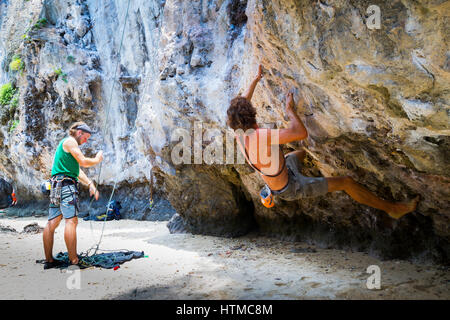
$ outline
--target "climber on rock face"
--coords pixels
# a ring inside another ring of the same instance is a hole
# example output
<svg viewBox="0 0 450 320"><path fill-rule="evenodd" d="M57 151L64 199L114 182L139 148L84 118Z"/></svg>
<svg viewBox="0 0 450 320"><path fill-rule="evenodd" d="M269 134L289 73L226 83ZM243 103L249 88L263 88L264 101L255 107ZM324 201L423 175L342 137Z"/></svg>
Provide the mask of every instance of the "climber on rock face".
<svg viewBox="0 0 450 320"><path fill-rule="evenodd" d="M78 192L77 188L78 180L85 185L89 187L89 192L97 201L100 195L94 184L79 167L91 167L100 163L103 159L103 155L102 151L98 152L95 158L86 158L78 147L87 142L91 135L92 131L84 122L76 122L69 128L69 137L64 138L59 144L56 151L52 168L52 186L50 192L50 202L48 222L43 233L43 239L46 262L43 269L55 267L58 263L53 257L52 252L55 228L56 229L64 216L65 220L65 226L64 237L68 251L69 260L73 264L78 264L78 257L76 251L76 247L77 239L76 235L78 204Z"/></svg>
<svg viewBox="0 0 450 320"><path fill-rule="evenodd" d="M228 119L227 123L234 131L240 131L236 135L237 142L249 163L261 176L272 194L286 200L291 201L308 197L322 196L329 192L344 191L357 202L382 210L389 214L392 218L397 219L410 212L415 210L419 197L404 203L386 201L380 198L353 180L350 176L332 177L306 177L301 174L301 165L306 154L304 150L294 151L284 155L279 145L295 141L299 141L308 137L307 130L296 112L294 100L292 92L287 93L286 102L286 111L290 120L289 128L282 129L270 129L260 128L256 122L256 109L252 106L251 99L256 86L262 76L262 69L260 65L258 73L245 94L232 99L227 112ZM303 108L304 101L301 97L298 107Z"/></svg>

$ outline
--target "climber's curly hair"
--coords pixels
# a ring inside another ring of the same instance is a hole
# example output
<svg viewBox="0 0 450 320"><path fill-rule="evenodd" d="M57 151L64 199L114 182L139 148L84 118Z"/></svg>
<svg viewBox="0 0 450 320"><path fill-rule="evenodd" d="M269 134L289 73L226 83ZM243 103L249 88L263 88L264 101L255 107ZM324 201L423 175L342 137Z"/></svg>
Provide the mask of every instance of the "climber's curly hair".
<svg viewBox="0 0 450 320"><path fill-rule="evenodd" d="M227 111L228 120L226 124L234 130L241 129L245 131L251 128L253 128L256 123L256 109L252 105L250 101L245 98L241 96L237 96L231 100L230 105Z"/></svg>

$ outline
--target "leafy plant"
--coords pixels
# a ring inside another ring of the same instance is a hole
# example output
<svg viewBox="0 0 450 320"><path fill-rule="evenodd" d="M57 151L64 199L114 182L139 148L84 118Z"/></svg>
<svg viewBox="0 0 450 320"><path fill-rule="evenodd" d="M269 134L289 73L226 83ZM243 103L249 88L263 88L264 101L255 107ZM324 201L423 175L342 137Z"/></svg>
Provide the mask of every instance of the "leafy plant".
<svg viewBox="0 0 450 320"><path fill-rule="evenodd" d="M24 64L20 56L21 55L14 55L9 65L10 70L17 71L22 71L24 68Z"/></svg>
<svg viewBox="0 0 450 320"><path fill-rule="evenodd" d="M62 75L62 71L61 68L56 69L54 68L53 70L55 74L59 76Z"/></svg>
<svg viewBox="0 0 450 320"><path fill-rule="evenodd" d="M29 20L30 26L24 31L26 32L22 35L22 39L25 41L29 41L30 39L29 33L30 31L39 29L45 26L48 22L46 18L42 18L38 20L37 21L37 22L32 25L31 24L33 23L31 19Z"/></svg>
<svg viewBox="0 0 450 320"><path fill-rule="evenodd" d="M72 56L72 55L68 55L70 56L67 56L67 61L71 63L75 63L75 57Z"/></svg>
<svg viewBox="0 0 450 320"><path fill-rule="evenodd" d="M19 90L17 89L10 102L10 112L12 116L14 112L18 105L19 101Z"/></svg>
<svg viewBox="0 0 450 320"><path fill-rule="evenodd" d="M45 26L47 23L48 22L46 18L41 18L43 19L40 19L33 25L31 29L39 29Z"/></svg>
<svg viewBox="0 0 450 320"><path fill-rule="evenodd" d="M11 125L13 125L13 130L18 124L10 121L10 119L13 119L18 105L19 99L19 90L13 88L12 84L9 82L0 87L0 105L4 107L0 109L0 123L5 126L9 120ZM9 108L5 107L5 106L9 105Z"/></svg>
<svg viewBox="0 0 450 320"><path fill-rule="evenodd" d="M18 126L20 121L18 120L14 120L10 122L10 126L9 131L10 133L14 131L17 127Z"/></svg>
<svg viewBox="0 0 450 320"><path fill-rule="evenodd" d="M54 68L53 70L58 77L58 79L61 75L61 79L65 82L67 83L68 82L67 79L67 74L62 71L61 68L56 69Z"/></svg>
<svg viewBox="0 0 450 320"><path fill-rule="evenodd" d="M9 105L16 91L12 86L13 85L9 82L0 87L0 104L3 105Z"/></svg>

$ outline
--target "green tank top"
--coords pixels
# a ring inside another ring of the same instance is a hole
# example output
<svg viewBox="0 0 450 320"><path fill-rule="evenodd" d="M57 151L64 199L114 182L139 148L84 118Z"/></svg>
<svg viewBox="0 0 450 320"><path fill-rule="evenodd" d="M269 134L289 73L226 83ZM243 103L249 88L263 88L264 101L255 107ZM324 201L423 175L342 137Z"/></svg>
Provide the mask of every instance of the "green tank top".
<svg viewBox="0 0 450 320"><path fill-rule="evenodd" d="M56 151L52 168L51 176L55 176L53 175L63 174L73 178L77 180L79 173L79 164L76 160L71 153L65 152L63 148L63 144L67 138L64 138L59 144Z"/></svg>

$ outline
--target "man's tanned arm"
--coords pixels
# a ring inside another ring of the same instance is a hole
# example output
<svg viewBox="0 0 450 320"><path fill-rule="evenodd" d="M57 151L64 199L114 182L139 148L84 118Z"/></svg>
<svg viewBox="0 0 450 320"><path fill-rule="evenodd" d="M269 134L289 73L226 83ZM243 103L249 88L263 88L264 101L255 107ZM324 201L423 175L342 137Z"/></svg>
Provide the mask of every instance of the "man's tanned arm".
<svg viewBox="0 0 450 320"><path fill-rule="evenodd" d="M99 193L96 188L93 181L89 179L85 173L80 169L79 171L78 180L83 184L89 187L89 192L91 196L94 195L95 195L96 200L98 200L99 194Z"/></svg>
<svg viewBox="0 0 450 320"><path fill-rule="evenodd" d="M83 185L89 186L92 182L82 170L80 168L79 172L78 179Z"/></svg>
<svg viewBox="0 0 450 320"><path fill-rule="evenodd" d="M80 166L87 168L95 165L102 161L103 158L102 151L98 152L95 158L89 158L84 156L79 147L78 144L75 139L70 138L65 141L63 146L67 151L71 153L74 158L76 159Z"/></svg>

